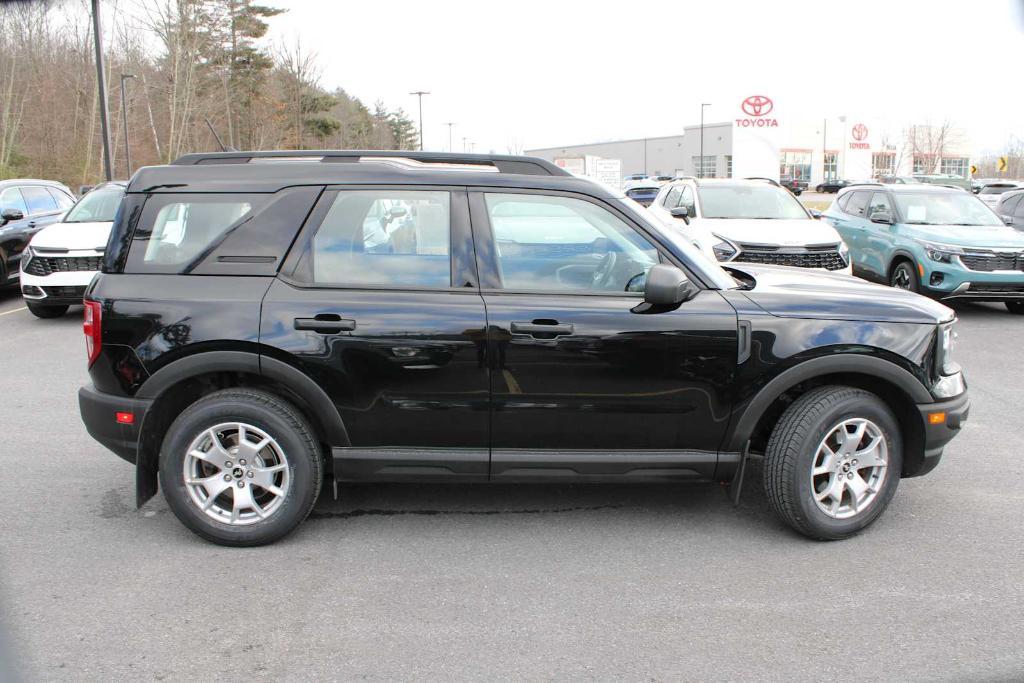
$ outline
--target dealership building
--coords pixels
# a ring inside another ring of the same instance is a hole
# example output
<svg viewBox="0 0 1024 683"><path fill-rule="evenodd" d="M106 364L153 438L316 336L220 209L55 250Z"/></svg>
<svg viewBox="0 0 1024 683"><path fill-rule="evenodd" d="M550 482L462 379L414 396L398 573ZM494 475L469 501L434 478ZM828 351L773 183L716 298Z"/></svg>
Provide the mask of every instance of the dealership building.
<svg viewBox="0 0 1024 683"><path fill-rule="evenodd" d="M594 160L618 160L623 174L634 174L736 178L756 176L773 178L788 175L808 182L812 187L826 179L842 178L856 180L895 175L945 173L969 177L971 143L965 130L945 125L902 123L851 115L834 117L804 118L788 114L766 95L737 98L735 120L683 127L683 134L527 150L527 154L547 159L574 172L590 176Z"/></svg>

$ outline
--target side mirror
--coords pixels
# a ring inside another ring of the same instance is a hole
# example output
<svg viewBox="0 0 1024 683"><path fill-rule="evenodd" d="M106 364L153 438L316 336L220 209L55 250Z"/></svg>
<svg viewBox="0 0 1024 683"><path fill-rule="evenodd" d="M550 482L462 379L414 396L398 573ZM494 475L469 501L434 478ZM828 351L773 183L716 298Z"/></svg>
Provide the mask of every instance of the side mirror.
<svg viewBox="0 0 1024 683"><path fill-rule="evenodd" d="M6 208L0 214L1 219L0 223L4 224L11 221L15 221L23 219L24 215L21 210L14 208Z"/></svg>
<svg viewBox="0 0 1024 683"><path fill-rule="evenodd" d="M388 213L388 217L393 220L393 219L405 216L407 213L407 209L403 207L396 206L391 208Z"/></svg>
<svg viewBox="0 0 1024 683"><path fill-rule="evenodd" d="M820 210L814 209L809 209L809 212L812 218L816 219L820 219L821 218L823 214Z"/></svg>
<svg viewBox="0 0 1024 683"><path fill-rule="evenodd" d="M644 302L656 306L670 306L680 304L694 297L700 291L686 276L679 268L668 264L656 264L648 270L644 291Z"/></svg>
<svg viewBox="0 0 1024 683"><path fill-rule="evenodd" d="M1003 215L1001 217L1003 221L1006 225L1013 225L1014 223L1014 218L1011 216Z"/></svg>
<svg viewBox="0 0 1024 683"><path fill-rule="evenodd" d="M678 206L670 209L670 214L675 218L681 218L688 226L689 224L690 212L692 207L688 206Z"/></svg>
<svg viewBox="0 0 1024 683"><path fill-rule="evenodd" d="M893 224L893 217L891 213L883 211L877 211L872 213L871 213L869 218L871 222L883 224Z"/></svg>

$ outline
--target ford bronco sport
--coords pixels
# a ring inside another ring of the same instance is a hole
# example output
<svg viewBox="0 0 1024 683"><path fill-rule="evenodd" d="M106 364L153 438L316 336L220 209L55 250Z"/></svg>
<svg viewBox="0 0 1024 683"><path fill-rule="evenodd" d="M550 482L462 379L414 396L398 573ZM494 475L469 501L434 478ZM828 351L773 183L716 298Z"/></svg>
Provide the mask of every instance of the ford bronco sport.
<svg viewBox="0 0 1024 683"><path fill-rule="evenodd" d="M86 291L84 328L91 384L79 391L81 415L94 438L134 465L139 506L161 489L173 513L196 534L223 545L255 545L278 540L306 518L326 482L410 481L513 482L731 481L736 496L749 459L763 458L767 500L784 522L815 539L842 539L868 526L884 511L901 479L930 472L968 414L968 398L960 369L951 358L954 318L949 308L926 298L839 275L747 263L722 268L621 194L530 157L392 152L302 152L201 153L135 172L117 215L100 272Z"/></svg>

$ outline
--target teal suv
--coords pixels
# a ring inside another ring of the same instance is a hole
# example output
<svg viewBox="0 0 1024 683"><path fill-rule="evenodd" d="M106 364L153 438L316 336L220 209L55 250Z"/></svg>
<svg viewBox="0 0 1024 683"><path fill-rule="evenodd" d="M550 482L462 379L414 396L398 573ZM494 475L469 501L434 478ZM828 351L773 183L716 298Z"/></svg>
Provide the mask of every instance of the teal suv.
<svg viewBox="0 0 1024 683"><path fill-rule="evenodd" d="M1024 315L1024 233L1010 227L978 198L959 189L921 185L886 185L862 184L844 188L823 216L839 233L849 248L855 274L867 279L884 282L896 287L945 300L1003 301L1010 312Z"/></svg>

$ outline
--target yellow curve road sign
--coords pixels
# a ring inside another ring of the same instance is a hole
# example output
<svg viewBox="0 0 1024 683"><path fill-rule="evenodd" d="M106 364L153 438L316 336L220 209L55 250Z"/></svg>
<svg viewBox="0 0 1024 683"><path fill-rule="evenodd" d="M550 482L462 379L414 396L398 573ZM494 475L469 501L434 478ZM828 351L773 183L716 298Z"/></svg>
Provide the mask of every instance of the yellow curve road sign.
<svg viewBox="0 0 1024 683"><path fill-rule="evenodd" d="M998 172L1006 172L1008 165L1008 160L1007 156L1002 156L998 158Z"/></svg>
<svg viewBox="0 0 1024 683"><path fill-rule="evenodd" d="M977 172L977 168L975 165L971 165L970 168L970 173L971 175L975 175Z"/></svg>

